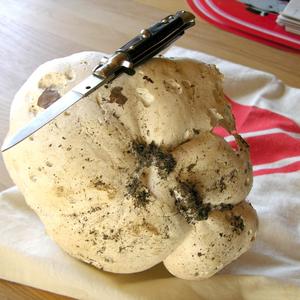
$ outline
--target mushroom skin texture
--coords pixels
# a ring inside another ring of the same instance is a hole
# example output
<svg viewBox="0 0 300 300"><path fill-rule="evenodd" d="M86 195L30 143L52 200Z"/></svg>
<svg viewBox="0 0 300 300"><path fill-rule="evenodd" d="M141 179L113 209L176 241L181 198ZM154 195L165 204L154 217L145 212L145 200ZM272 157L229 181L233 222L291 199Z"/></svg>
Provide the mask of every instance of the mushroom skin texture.
<svg viewBox="0 0 300 300"><path fill-rule="evenodd" d="M100 269L116 273L131 273L143 271L163 261L165 265L175 276L186 279L202 278L210 276L251 247L257 228L257 217L253 208L244 201L252 186L252 172L247 144L235 132L235 122L222 89L222 76L215 66L188 59L154 58L137 68L133 76L123 74L110 83L103 86L71 107L65 112L21 143L4 153L4 160L11 177L23 194L28 205L37 213L51 238L67 253ZM91 73L94 66L100 62L102 55L96 52L82 52L68 57L52 60L39 67L29 78L16 95L11 106L9 137ZM216 126L221 126L235 136L237 148L233 149L225 140L212 132ZM244 230L232 233L233 228L229 219L237 214ZM207 254L203 257L195 257L193 244ZM220 232L232 237L217 239ZM211 243L218 245L212 248Z"/></svg>
<svg viewBox="0 0 300 300"><path fill-rule="evenodd" d="M206 221L197 222L191 232L187 235L185 240L177 247L177 249L164 260L164 264L169 271L175 276L180 278L193 280L209 278L235 259L248 250L249 245L254 241L257 227L257 216L255 211L249 203L243 201L230 210L217 210L212 212Z"/></svg>

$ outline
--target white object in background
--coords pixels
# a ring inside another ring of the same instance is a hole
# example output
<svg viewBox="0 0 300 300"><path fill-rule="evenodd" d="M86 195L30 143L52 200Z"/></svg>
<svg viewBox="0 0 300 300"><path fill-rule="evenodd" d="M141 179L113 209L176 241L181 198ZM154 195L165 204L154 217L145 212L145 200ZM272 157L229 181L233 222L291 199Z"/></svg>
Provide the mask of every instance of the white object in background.
<svg viewBox="0 0 300 300"><path fill-rule="evenodd" d="M298 0L291 0L287 5L283 11L282 10L281 15L285 16L285 17L297 20L300 22L300 1Z"/></svg>
<svg viewBox="0 0 300 300"><path fill-rule="evenodd" d="M284 10L280 13L277 19L277 23L284 26L286 31L291 32L296 34L300 34L300 0L291 0L287 5Z"/></svg>

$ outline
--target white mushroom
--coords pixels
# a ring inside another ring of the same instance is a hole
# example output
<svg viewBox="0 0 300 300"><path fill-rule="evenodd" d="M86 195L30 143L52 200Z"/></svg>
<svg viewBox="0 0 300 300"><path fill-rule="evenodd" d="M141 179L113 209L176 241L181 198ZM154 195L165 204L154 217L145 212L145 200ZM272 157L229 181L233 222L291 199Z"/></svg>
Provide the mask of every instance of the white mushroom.
<svg viewBox="0 0 300 300"><path fill-rule="evenodd" d="M210 277L248 250L252 243L255 239L257 227L257 216L255 211L250 205L244 201L237 205L232 209L222 211L218 210L211 212L207 220L203 221L198 221L182 243L178 246L176 250L164 260L164 264L171 273L179 278L192 280L208 278Z"/></svg>
<svg viewBox="0 0 300 300"><path fill-rule="evenodd" d="M252 179L247 147L240 137L235 136L240 149L235 151L222 139L211 133L214 127L220 125L232 132L235 126L230 107L223 94L221 76L216 67L186 59L172 59L154 58L138 68L134 76L122 75L112 82L100 88L76 104L32 136L4 154L5 163L12 178L24 195L27 202L41 218L49 235L69 254L104 270L117 273L130 273L145 270L162 261L177 276L190 279L190 274L174 264L176 257L186 265L190 263L189 257L176 256L177 250L188 245L193 238L199 244L199 236L215 230L210 224L214 218L219 221L215 234L228 231L228 224L221 218L245 206L239 203L245 199L251 187ZM101 60L101 54L94 52L85 52L54 60L43 65L36 70L16 95L11 108L9 136L13 135L17 130L91 73L92 69ZM233 254L224 257L224 265L236 257L251 244L242 234L233 240ZM246 227L257 218L241 211ZM206 262L198 272L213 273ZM184 251L189 255L193 248ZM231 242L223 249L230 249ZM250 224L253 233L256 228ZM201 264L201 258L196 265Z"/></svg>

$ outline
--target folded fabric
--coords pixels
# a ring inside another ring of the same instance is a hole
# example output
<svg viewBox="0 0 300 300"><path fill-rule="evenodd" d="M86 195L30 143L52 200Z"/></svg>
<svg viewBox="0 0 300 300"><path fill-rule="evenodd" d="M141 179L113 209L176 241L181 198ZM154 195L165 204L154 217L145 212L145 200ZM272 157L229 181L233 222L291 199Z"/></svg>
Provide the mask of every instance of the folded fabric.
<svg viewBox="0 0 300 300"><path fill-rule="evenodd" d="M21 194L16 187L6 190L0 194L0 278L36 287L80 299L229 299L300 299L300 184L300 116L300 90L286 86L272 75L235 64L201 53L180 48L174 46L165 56L187 57L201 60L208 63L216 64L224 76L225 91L235 114L238 130L251 146L251 158L254 165L254 186L248 198L258 212L260 227L256 242L253 248L212 278L201 281L187 281L175 278L167 272L161 264L147 271L129 275L119 275L100 271L65 254L49 237L35 213L27 206ZM225 138L230 141L231 136Z"/></svg>

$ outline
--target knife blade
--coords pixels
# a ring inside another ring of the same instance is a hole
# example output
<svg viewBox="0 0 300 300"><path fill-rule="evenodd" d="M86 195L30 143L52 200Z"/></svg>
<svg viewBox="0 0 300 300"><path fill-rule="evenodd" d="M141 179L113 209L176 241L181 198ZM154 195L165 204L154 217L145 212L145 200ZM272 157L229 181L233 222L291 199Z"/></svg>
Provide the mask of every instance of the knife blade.
<svg viewBox="0 0 300 300"><path fill-rule="evenodd" d="M179 11L174 15L168 16L157 23L151 26L147 29L143 29L138 35L116 51L108 58L104 58L94 69L93 73L77 85L42 112L38 113L37 116L21 129L12 137L5 141L0 151L4 152L22 141L47 124L70 107L83 98L87 96L101 86L111 81L123 73L130 75L134 75L134 68L159 53L184 34L184 31L195 24L195 19L194 15L186 11Z"/></svg>

